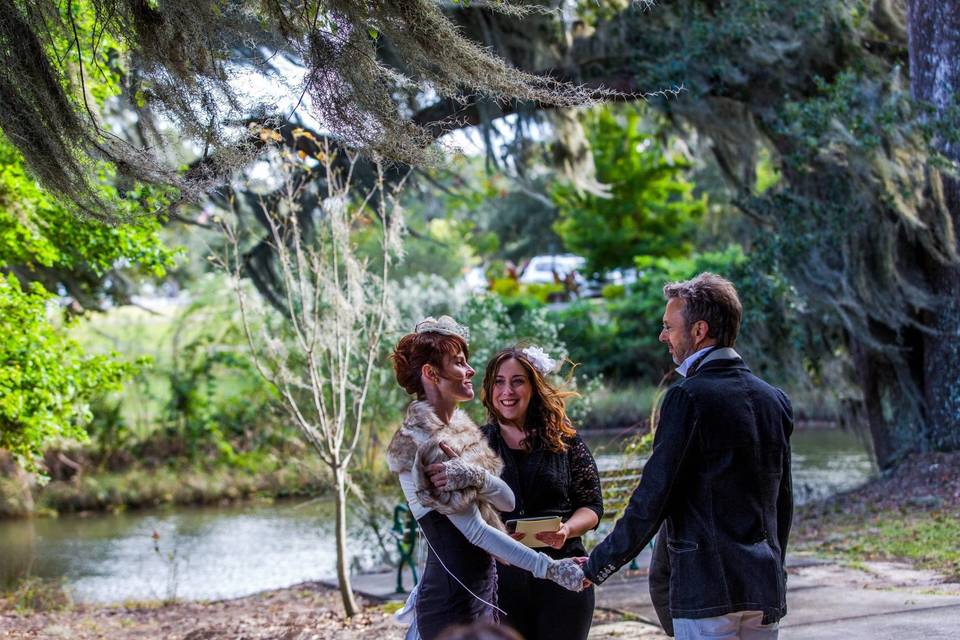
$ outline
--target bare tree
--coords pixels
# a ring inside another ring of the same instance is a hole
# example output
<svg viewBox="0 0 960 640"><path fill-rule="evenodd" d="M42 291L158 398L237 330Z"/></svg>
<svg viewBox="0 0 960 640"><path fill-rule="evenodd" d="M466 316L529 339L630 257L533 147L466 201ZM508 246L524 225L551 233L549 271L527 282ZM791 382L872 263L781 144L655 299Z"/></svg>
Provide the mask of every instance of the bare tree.
<svg viewBox="0 0 960 640"><path fill-rule="evenodd" d="M277 198L261 200L261 210L270 231L287 322L271 324L265 316L270 306L250 299L242 283L243 267L242 241L238 227L224 222L228 250L220 263L232 272L242 320L254 362L261 376L277 389L300 432L331 472L335 493L336 570L346 615L351 616L359 612L350 583L346 545L346 505L351 461L360 441L366 399L391 308L386 286L390 265L400 255L402 215L396 196L403 183L387 187L379 165L374 186L361 196L354 193L353 174L356 155L338 163L329 146L315 156L320 166L310 167L314 160L280 149L282 184ZM379 225L379 274L371 271L369 260L360 255L353 237L355 229L373 223ZM310 211L303 204L312 201L308 192L325 182L324 192Z"/></svg>

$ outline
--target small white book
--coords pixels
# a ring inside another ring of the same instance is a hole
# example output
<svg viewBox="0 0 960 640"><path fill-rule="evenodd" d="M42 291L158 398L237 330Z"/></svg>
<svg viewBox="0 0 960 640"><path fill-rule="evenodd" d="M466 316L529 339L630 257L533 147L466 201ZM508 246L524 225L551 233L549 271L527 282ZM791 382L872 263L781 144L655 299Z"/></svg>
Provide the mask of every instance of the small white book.
<svg viewBox="0 0 960 640"><path fill-rule="evenodd" d="M520 542L529 547L534 548L546 547L548 545L536 538L535 534L541 532L554 532L558 530L561 524L561 520L559 516L546 516L532 518L514 519L506 521L508 531L527 534Z"/></svg>

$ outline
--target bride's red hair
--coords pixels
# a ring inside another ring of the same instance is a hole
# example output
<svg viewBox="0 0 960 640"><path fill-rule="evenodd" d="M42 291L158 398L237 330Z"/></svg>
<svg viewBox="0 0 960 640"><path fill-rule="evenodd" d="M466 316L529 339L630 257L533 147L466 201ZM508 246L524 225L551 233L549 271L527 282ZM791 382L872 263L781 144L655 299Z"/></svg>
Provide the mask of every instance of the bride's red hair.
<svg viewBox="0 0 960 640"><path fill-rule="evenodd" d="M442 371L444 355L455 356L462 352L465 358L469 359L469 348L465 340L458 336L432 332L407 334L399 341L390 357L392 362L397 382L406 392L421 399L425 396L421 378L422 367L426 364L430 364Z"/></svg>

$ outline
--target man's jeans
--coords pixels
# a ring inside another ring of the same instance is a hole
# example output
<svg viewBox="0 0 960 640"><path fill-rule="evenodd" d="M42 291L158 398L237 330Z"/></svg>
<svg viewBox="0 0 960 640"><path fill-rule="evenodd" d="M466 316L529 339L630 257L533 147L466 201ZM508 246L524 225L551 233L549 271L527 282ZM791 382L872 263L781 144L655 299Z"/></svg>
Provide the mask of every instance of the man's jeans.
<svg viewBox="0 0 960 640"><path fill-rule="evenodd" d="M744 611L728 614L723 616L699 619L679 618L673 619L675 640L700 640L704 639L721 640L777 640L779 631L778 622L766 625L762 624L763 613L759 611Z"/></svg>

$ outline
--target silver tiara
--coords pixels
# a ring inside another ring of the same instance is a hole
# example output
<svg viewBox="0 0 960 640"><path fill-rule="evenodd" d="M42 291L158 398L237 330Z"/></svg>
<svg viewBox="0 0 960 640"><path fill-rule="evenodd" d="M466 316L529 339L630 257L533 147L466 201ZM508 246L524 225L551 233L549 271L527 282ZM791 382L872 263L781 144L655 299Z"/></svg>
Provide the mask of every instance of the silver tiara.
<svg viewBox="0 0 960 640"><path fill-rule="evenodd" d="M465 340L469 340L469 329L458 323L451 317L447 315L444 315L439 318L428 317L418 322L415 328L415 333L438 333L448 335L454 335L460 337Z"/></svg>

